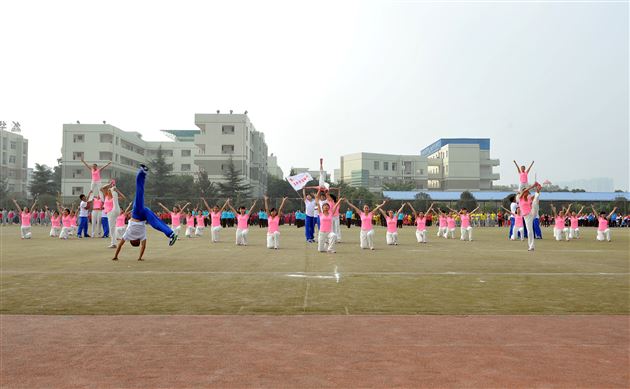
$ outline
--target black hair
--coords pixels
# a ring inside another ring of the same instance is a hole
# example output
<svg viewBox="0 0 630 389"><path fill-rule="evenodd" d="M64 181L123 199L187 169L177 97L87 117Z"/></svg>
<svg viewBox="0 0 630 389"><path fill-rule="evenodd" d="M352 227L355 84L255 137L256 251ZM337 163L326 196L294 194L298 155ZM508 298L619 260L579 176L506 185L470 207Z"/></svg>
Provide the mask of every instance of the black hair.
<svg viewBox="0 0 630 389"><path fill-rule="evenodd" d="M337 198L334 194L330 194L330 196L336 204L337 201Z"/></svg>
<svg viewBox="0 0 630 389"><path fill-rule="evenodd" d="M509 201L514 202L515 202L516 197L515 195L511 195L509 198Z"/></svg>
<svg viewBox="0 0 630 389"><path fill-rule="evenodd" d="M271 208L269 212L271 213L277 210L276 209L275 207L273 208Z"/></svg>
<svg viewBox="0 0 630 389"><path fill-rule="evenodd" d="M140 244L140 240L130 240L130 244L135 247L138 247Z"/></svg>
<svg viewBox="0 0 630 389"><path fill-rule="evenodd" d="M82 201L85 196L85 194L80 194L79 198L80 198Z"/></svg>
<svg viewBox="0 0 630 389"><path fill-rule="evenodd" d="M244 209L246 209L246 207L242 206L241 207L240 205L239 210Z"/></svg>

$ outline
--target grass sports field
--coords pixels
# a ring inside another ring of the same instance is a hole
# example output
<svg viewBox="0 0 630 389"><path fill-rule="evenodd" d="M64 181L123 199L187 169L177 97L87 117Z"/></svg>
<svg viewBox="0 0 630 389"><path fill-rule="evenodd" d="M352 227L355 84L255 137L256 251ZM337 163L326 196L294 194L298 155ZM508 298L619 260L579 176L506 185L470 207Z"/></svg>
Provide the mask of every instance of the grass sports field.
<svg viewBox="0 0 630 389"><path fill-rule="evenodd" d="M435 228L429 229L429 244L415 244L414 228L400 229L400 246L385 246L385 229L376 228L376 251L359 250L357 229L343 230L343 242L337 246L337 254L319 254L314 245L305 243L302 229L281 226L281 249L277 251L265 249L265 229L251 227L248 247L235 247L233 229L222 230L221 243L211 245L207 230L203 238L179 240L174 247L168 247L166 238L151 230L144 262L137 262L138 249L125 246L118 262L110 261L114 250L106 248L106 239L62 241L48 237L48 228L33 227L33 240L19 240L19 226L1 227L1 313L6 314L272 314L628 314L630 289L629 248L630 229L613 229L613 242L596 242L594 229L582 228L582 239L569 242L552 241L550 228L542 231L546 239L538 241L536 252L527 252L525 242L511 242L506 239L507 230L497 228L475 228L473 243L435 238Z"/></svg>

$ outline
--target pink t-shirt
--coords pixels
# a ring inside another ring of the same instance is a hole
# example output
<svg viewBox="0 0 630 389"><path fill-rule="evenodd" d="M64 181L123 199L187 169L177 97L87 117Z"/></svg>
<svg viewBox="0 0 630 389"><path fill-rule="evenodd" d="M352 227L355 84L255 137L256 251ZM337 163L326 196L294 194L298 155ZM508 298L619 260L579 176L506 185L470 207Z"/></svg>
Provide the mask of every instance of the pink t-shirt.
<svg viewBox="0 0 630 389"><path fill-rule="evenodd" d="M418 231L422 231L426 230L426 217L421 217L423 218L417 217L416 220L416 226ZM440 220L440 225L442 225L442 221ZM441 219L443 218L439 218Z"/></svg>
<svg viewBox="0 0 630 389"><path fill-rule="evenodd" d="M577 229L579 225L578 222L578 217L576 216L571 216L570 219L570 225L571 229Z"/></svg>
<svg viewBox="0 0 630 389"><path fill-rule="evenodd" d="M268 218L268 233L274 233L279 231L279 225L280 219L279 215L274 217L270 216Z"/></svg>
<svg viewBox="0 0 630 389"><path fill-rule="evenodd" d="M249 229L248 228L248 222L250 215L248 214L243 215L239 214L236 215L237 221L237 228L243 230Z"/></svg>
<svg viewBox="0 0 630 389"><path fill-rule="evenodd" d="M51 226L54 227L60 227L61 225L61 216L56 216L58 217L52 216L51 219Z"/></svg>
<svg viewBox="0 0 630 389"><path fill-rule="evenodd" d="M324 233L328 233L332 232L332 221L333 215L329 212L326 216L323 212L319 214L320 224L320 231Z"/></svg>
<svg viewBox="0 0 630 389"><path fill-rule="evenodd" d="M77 224L77 216L72 216L70 220L71 220L71 226L76 226Z"/></svg>
<svg viewBox="0 0 630 389"><path fill-rule="evenodd" d="M363 211L360 215L361 221L361 230L365 231L369 231L373 229L372 221L373 217L373 212L370 212L366 215Z"/></svg>
<svg viewBox="0 0 630 389"><path fill-rule="evenodd" d="M442 216L440 216L439 219L439 227L446 227L447 225L447 218Z"/></svg>
<svg viewBox="0 0 630 389"><path fill-rule="evenodd" d="M40 219L44 219L45 217L45 212L41 211L39 215Z"/></svg>
<svg viewBox="0 0 630 389"><path fill-rule="evenodd" d="M555 228L558 229L564 229L565 227L565 217L561 216L556 216L555 219Z"/></svg>
<svg viewBox="0 0 630 389"><path fill-rule="evenodd" d="M526 171L524 172L521 171L519 174L520 178L520 183L527 183L528 181L528 173Z"/></svg>
<svg viewBox="0 0 630 389"><path fill-rule="evenodd" d="M171 223L173 227L177 227L181 225L181 212L177 213L172 212L170 213L171 219Z"/></svg>
<svg viewBox="0 0 630 389"><path fill-rule="evenodd" d="M446 220L447 221L447 225L449 229L454 229L456 226L455 219L449 216Z"/></svg>
<svg viewBox="0 0 630 389"><path fill-rule="evenodd" d="M528 196L526 200L524 197L520 197L519 200L519 206L521 213L522 216L526 216L531 212L533 199L531 196Z"/></svg>
<svg viewBox="0 0 630 389"><path fill-rule="evenodd" d="M340 212L339 208L341 207L337 207L334 211L333 213L333 217L338 217L340 216ZM333 203L331 206L331 209L337 204Z"/></svg>
<svg viewBox="0 0 630 389"><path fill-rule="evenodd" d="M63 227L67 227L67 228L72 226L72 217L68 215L69 216L62 216L62 221Z"/></svg>
<svg viewBox="0 0 630 389"><path fill-rule="evenodd" d="M192 216L186 216L186 221L187 227L194 227L195 220L195 216L190 215Z"/></svg>
<svg viewBox="0 0 630 389"><path fill-rule="evenodd" d="M101 181L100 169L96 168L98 169L92 169L91 176L92 174L92 181L95 182Z"/></svg>
<svg viewBox="0 0 630 389"><path fill-rule="evenodd" d="M120 214L116 219L116 227L124 227L125 225L126 215L124 214Z"/></svg>
<svg viewBox="0 0 630 389"><path fill-rule="evenodd" d="M22 212L21 215L21 225L25 227L30 227L31 225L31 213Z"/></svg>
<svg viewBox="0 0 630 389"><path fill-rule="evenodd" d="M221 226L221 221L220 223L221 216L221 212L212 212L210 213L211 219L211 226L213 227L217 227Z"/></svg>
<svg viewBox="0 0 630 389"><path fill-rule="evenodd" d="M397 217L395 216L393 217L386 217L387 231L387 232L392 233L397 232Z"/></svg>
<svg viewBox="0 0 630 389"><path fill-rule="evenodd" d="M602 217L598 217L598 231L605 231L607 228L608 230L608 221L606 218Z"/></svg>
<svg viewBox="0 0 630 389"><path fill-rule="evenodd" d="M522 216L517 214L513 214L513 215L515 222L514 227L518 228L522 228L523 226L523 218Z"/></svg>
<svg viewBox="0 0 630 389"><path fill-rule="evenodd" d="M113 208L113 198L111 197L106 197L104 203L104 205L103 210L107 213L111 212Z"/></svg>
<svg viewBox="0 0 630 389"><path fill-rule="evenodd" d="M98 198L94 198L93 203L93 210L98 210L102 209L103 202L97 197Z"/></svg>
<svg viewBox="0 0 630 389"><path fill-rule="evenodd" d="M461 222L461 226L462 228L466 228L470 227L470 215L468 214L461 214L460 216Z"/></svg>
<svg viewBox="0 0 630 389"><path fill-rule="evenodd" d="M197 217L196 215L196 220L198 228L199 227L205 227L205 217L202 215L198 215Z"/></svg>

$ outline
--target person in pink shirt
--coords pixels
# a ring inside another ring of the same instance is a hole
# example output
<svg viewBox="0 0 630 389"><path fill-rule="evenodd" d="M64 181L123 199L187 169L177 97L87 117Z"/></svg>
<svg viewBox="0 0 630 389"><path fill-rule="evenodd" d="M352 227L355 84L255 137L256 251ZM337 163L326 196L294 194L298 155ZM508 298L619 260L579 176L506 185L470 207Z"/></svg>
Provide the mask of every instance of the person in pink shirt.
<svg viewBox="0 0 630 389"><path fill-rule="evenodd" d="M35 213L30 211L36 206L37 200L36 198L34 202L30 208L26 207L23 210L15 199L13 199L13 202L19 211L21 220L21 239L31 239L32 235L31 228L31 219Z"/></svg>
<svg viewBox="0 0 630 389"><path fill-rule="evenodd" d="M94 192L94 197L92 201L92 207L91 218L92 222L91 229L91 237L95 238L96 237L102 235L102 225L101 221L103 208L103 202L99 193Z"/></svg>
<svg viewBox="0 0 630 389"><path fill-rule="evenodd" d="M455 235L454 235L456 227L456 216L457 214L454 210L453 212L447 213L446 219L447 225L447 229L444 234L443 237L448 239L449 235L451 239L455 239Z"/></svg>
<svg viewBox="0 0 630 389"><path fill-rule="evenodd" d="M447 218L448 214L444 212L440 209L436 211L439 212L438 217L438 229L437 236L440 237L446 237L447 231L448 233Z"/></svg>
<svg viewBox="0 0 630 389"><path fill-rule="evenodd" d="M191 211L186 211L185 214L186 227L185 236L189 238L194 238L195 224L195 217L192 213Z"/></svg>
<svg viewBox="0 0 630 389"><path fill-rule="evenodd" d="M279 249L279 245L280 233L279 228L280 220L285 203L288 198L284 197L278 210L274 208L269 209L268 202L268 197L265 195L264 200L265 211L268 216L267 241L267 249Z"/></svg>
<svg viewBox="0 0 630 389"><path fill-rule="evenodd" d="M519 192L526 188L529 184L528 175L534 163L534 161L533 160L527 169L524 165L520 166L520 168L518 164L515 160L513 161L517 169L519 176Z"/></svg>
<svg viewBox="0 0 630 389"><path fill-rule="evenodd" d="M516 241L517 235L522 242L524 239L524 219L522 214L520 208L517 208L515 213L511 213L507 208L501 207L507 212L505 213L510 213L514 221L514 225L512 229L512 233L509 240Z"/></svg>
<svg viewBox="0 0 630 389"><path fill-rule="evenodd" d="M203 215L203 211L199 210L198 210L196 215L195 218L196 223L195 232L195 236L197 237L201 237L203 236L203 232L205 229L205 216Z"/></svg>
<svg viewBox="0 0 630 389"><path fill-rule="evenodd" d="M398 245L398 231L397 233L398 217L399 213L404 209L405 204L403 203L399 209L395 212L389 209L386 214L381 208L379 211L385 219L386 223L387 232L386 233L386 245Z"/></svg>
<svg viewBox="0 0 630 389"><path fill-rule="evenodd" d="M61 232L59 235L59 239L67 240L73 231L73 226L72 221L71 210L67 208L63 209L61 205L57 204L62 216L61 215L62 227Z"/></svg>
<svg viewBox="0 0 630 389"><path fill-rule="evenodd" d="M318 212L319 210L320 226L318 236L318 252L323 253L323 252L336 253L335 246L337 240L337 236L334 232L333 227L333 222L335 210L338 209L343 198L341 198L335 203L331 196L326 191L327 198L327 202L317 202ZM320 195L321 190L320 188L317 197Z"/></svg>
<svg viewBox="0 0 630 389"><path fill-rule="evenodd" d="M173 206L172 211L170 210L159 201L158 204L166 213L170 214L171 220L171 228L176 235L179 235L181 228L181 220L182 214L190 203L186 203L181 209L178 205Z"/></svg>
<svg viewBox="0 0 630 389"><path fill-rule="evenodd" d="M50 219L51 223L51 227L49 235L51 237L57 237L60 235L61 231L61 214L59 210L55 210L52 214L51 218ZM47 213L48 211L48 207L46 206L45 208Z"/></svg>
<svg viewBox="0 0 630 389"><path fill-rule="evenodd" d="M564 208L558 212L552 203L551 208L553 213L554 221L554 236L556 241L560 241L564 239L569 242L568 229L566 226L566 214Z"/></svg>
<svg viewBox="0 0 630 389"><path fill-rule="evenodd" d="M107 164L100 168L98 166L95 162L92 166L88 165L82 157L80 161L84 164L86 168L90 170L91 174L91 191L99 196L100 196L101 186L101 172L110 165L113 161L109 161Z"/></svg>
<svg viewBox="0 0 630 389"><path fill-rule="evenodd" d="M115 224L117 223L117 219L121 212L119 201L119 198L125 199L126 198L122 192L117 188L115 180L111 180L109 184L104 186L101 188L104 200L103 211L102 216L107 219L101 224L107 223L110 237L110 244L107 248L116 248L117 238L118 240Z"/></svg>
<svg viewBox="0 0 630 389"><path fill-rule="evenodd" d="M449 209L457 215L458 214L461 222L460 229L460 240L465 241L465 240L472 241L472 227L470 221L470 215L475 213L479 208L479 206L470 212L468 212L467 208L462 208L459 212L449 207Z"/></svg>
<svg viewBox="0 0 630 389"><path fill-rule="evenodd" d="M418 243L427 243L427 236L426 231L427 217L431 214L434 204L432 203L429 208L425 213L421 211L417 212L411 203L407 203L411 209L415 217L416 225L416 237Z"/></svg>
<svg viewBox="0 0 630 389"><path fill-rule="evenodd" d="M250 216L258 200L255 200L249 210L247 211L244 206L239 207L238 211L228 202L229 207L235 215L237 220L236 239L236 245L242 246L246 246L248 244L247 239L249 230L248 226Z"/></svg>
<svg viewBox="0 0 630 389"><path fill-rule="evenodd" d="M125 232L126 228L126 220L131 217L130 210L134 203L130 202L124 212L120 213L116 218L115 223L115 229L111 232L116 240L121 240Z"/></svg>
<svg viewBox="0 0 630 389"><path fill-rule="evenodd" d="M361 249L367 249L374 250L373 235L374 237L373 222L374 213L384 206L387 203L384 200L380 205L376 206L371 212L368 205L366 203L363 207L362 211L348 200L345 201L350 207L354 209L357 214L360 218L361 222L360 239L360 245Z"/></svg>
<svg viewBox="0 0 630 389"><path fill-rule="evenodd" d="M229 203L229 198L220 209L216 204L211 208L205 199L201 198L205 205L209 213L211 225L211 239L213 243L218 243L220 238L220 232L222 228L221 223L221 216L224 211Z"/></svg>
<svg viewBox="0 0 630 389"><path fill-rule="evenodd" d="M580 233L579 224L579 220L583 215L582 210L583 212L584 207L582 207L577 213L574 211L570 213L569 217L570 221L569 234L569 239L579 239L579 231ZM569 204L569 210L570 208L572 204Z"/></svg>
<svg viewBox="0 0 630 389"><path fill-rule="evenodd" d="M605 241L611 242L611 235L609 226L609 222L611 217L616 211L617 207L615 207L608 215L603 211L599 212L598 220L597 237L597 241L602 241L607 240ZM598 214L593 204L591 206L594 214Z"/></svg>

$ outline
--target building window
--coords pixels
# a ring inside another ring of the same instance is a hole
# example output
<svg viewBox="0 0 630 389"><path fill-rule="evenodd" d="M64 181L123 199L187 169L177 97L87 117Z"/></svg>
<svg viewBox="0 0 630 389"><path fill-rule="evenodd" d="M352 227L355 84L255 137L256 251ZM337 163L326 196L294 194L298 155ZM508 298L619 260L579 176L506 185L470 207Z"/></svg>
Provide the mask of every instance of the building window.
<svg viewBox="0 0 630 389"><path fill-rule="evenodd" d="M389 171L389 163L387 162L383 162L383 170L387 171L388 169Z"/></svg>
<svg viewBox="0 0 630 389"><path fill-rule="evenodd" d="M190 157L191 155L191 150L181 150L181 156L184 157Z"/></svg>
<svg viewBox="0 0 630 389"><path fill-rule="evenodd" d="M403 164L403 170L404 174L411 174L412 172L412 165L411 161L404 161Z"/></svg>
<svg viewBox="0 0 630 389"><path fill-rule="evenodd" d="M100 142L103 143L113 143L113 135L111 134L100 134Z"/></svg>
<svg viewBox="0 0 630 389"><path fill-rule="evenodd" d="M235 131L234 126L232 125L222 125L222 134L227 135L233 135Z"/></svg>
<svg viewBox="0 0 630 389"><path fill-rule="evenodd" d="M397 163L393 162L392 163L391 170L394 171L398 170L397 169Z"/></svg>
<svg viewBox="0 0 630 389"><path fill-rule="evenodd" d="M10 144L10 149L15 150L17 147L17 143L15 141L11 141Z"/></svg>
<svg viewBox="0 0 630 389"><path fill-rule="evenodd" d="M27 154L28 152L28 144L29 143L25 142L23 144L23 154Z"/></svg>
<svg viewBox="0 0 630 389"><path fill-rule="evenodd" d="M72 187L72 194L73 196L77 196L83 193L83 187L79 186L80 187Z"/></svg>
<svg viewBox="0 0 630 389"><path fill-rule="evenodd" d="M9 158L9 163L15 163L16 161L16 156L12 155L10 155Z"/></svg>
<svg viewBox="0 0 630 389"><path fill-rule="evenodd" d="M374 161L374 170L378 170L380 169L380 165L379 161Z"/></svg>
<svg viewBox="0 0 630 389"><path fill-rule="evenodd" d="M81 178L82 176L83 169L77 169L73 171L72 176L74 178Z"/></svg>
<svg viewBox="0 0 630 389"><path fill-rule="evenodd" d="M76 134L74 135L73 136L73 143L84 143L85 141L85 136L82 134Z"/></svg>
<svg viewBox="0 0 630 389"><path fill-rule="evenodd" d="M99 160L111 161L112 159L112 153L110 152L101 152L103 151L99 152Z"/></svg>
<svg viewBox="0 0 630 389"><path fill-rule="evenodd" d="M80 160L84 158L84 152L73 152L72 160Z"/></svg>
<svg viewBox="0 0 630 389"><path fill-rule="evenodd" d="M187 171L185 172L191 171L191 165L189 164L182 164L181 167L181 171Z"/></svg>
<svg viewBox="0 0 630 389"><path fill-rule="evenodd" d="M424 170L422 169L420 169L420 175L424 175Z"/></svg>
<svg viewBox="0 0 630 389"><path fill-rule="evenodd" d="M222 154L233 154L234 152L234 145L222 145Z"/></svg>

